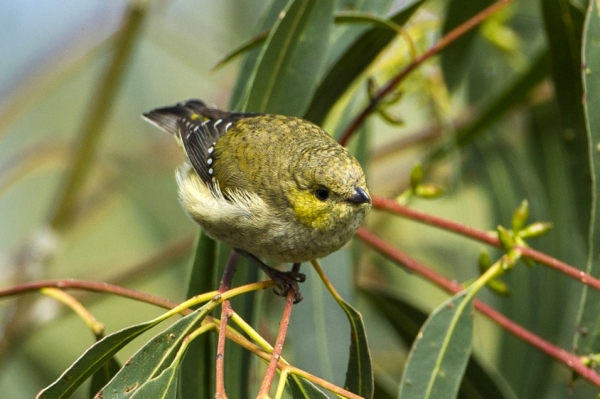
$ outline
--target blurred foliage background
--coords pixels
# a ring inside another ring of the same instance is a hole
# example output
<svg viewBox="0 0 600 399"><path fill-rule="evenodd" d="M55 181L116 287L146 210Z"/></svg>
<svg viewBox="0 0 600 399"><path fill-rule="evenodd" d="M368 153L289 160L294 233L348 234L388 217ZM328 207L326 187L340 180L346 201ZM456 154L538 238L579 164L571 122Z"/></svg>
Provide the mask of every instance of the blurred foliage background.
<svg viewBox="0 0 600 399"><path fill-rule="evenodd" d="M173 171L183 158L173 139L139 119L141 112L190 98L200 98L227 110L243 58L238 58L215 71L211 70L229 51L258 33L269 2L253 0L183 0L140 2L139 27L117 71L108 72L119 44L115 37L127 13L129 1L0 1L0 221L0 287L38 279L74 278L110 282L181 302L185 297L191 255L197 229L179 207ZM412 199L409 206L481 229L493 230L498 223L509 227L512 213L524 198L531 204L531 219L554 222L553 232L531 243L535 248L585 270L591 207L587 141L581 104L580 47L586 1L514 1L413 72L399 87L399 100L384 107L387 118L375 114L349 143L367 171L371 193L392 198L408 188L410 171L418 160L425 166L425 181L445 188L444 196L434 200ZM0 391L3 397L30 398L51 382L94 341L83 322L52 299L30 294L0 303ZM428 314L448 295L356 242L322 262L339 293L363 313L374 362L378 397L394 397L410 343L404 342L370 296L387 292ZM344 94L331 110L320 108L317 96L304 114L337 136L367 103L367 79L380 86L450 30L493 2L486 0L423 1L399 33L365 65L358 78L341 88ZM477 315L473 350L503 398L588 398L596 392L586 381L570 385L570 371ZM582 285L546 268L518 266L504 279L512 293L504 298L485 291L480 297L513 320L569 351L573 346ZM302 285L305 300L295 307L284 354L293 364L342 386L349 342L347 320L313 273L306 268L309 280ZM482 245L450 233L373 211L366 224L376 233L440 273L463 283L477 277L477 261ZM163 310L122 298L87 293L77 296L110 332L157 316ZM58 204L64 200L66 173L73 164L72 153L91 122L97 142L81 161L87 171L63 215ZM373 26L368 21L335 24L322 77L357 36ZM268 290L258 295L255 326L264 337L274 338L283 301ZM336 10L362 10L386 17L410 1L338 0ZM150 335L145 335L118 354L125 361ZM364 51L351 54L347 66L360 66ZM582 337L581 347L594 350ZM101 116L91 110L105 109Z"/></svg>

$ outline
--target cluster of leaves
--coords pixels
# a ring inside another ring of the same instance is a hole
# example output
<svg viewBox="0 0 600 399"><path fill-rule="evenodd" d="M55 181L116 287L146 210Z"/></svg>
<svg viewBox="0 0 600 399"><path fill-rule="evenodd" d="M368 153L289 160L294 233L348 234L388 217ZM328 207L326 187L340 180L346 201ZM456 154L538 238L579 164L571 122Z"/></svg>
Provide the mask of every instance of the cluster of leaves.
<svg viewBox="0 0 600 399"><path fill-rule="evenodd" d="M173 309L150 321L130 326L103 337L102 327L94 330L99 339L57 379L38 394L40 398L64 398L79 394L76 389L92 376L88 397L120 397L207 398L217 393L237 398L253 397L262 368L253 365L274 360L281 374L275 397L324 398L327 390L343 397L410 398L480 397L499 398L563 396L572 381L571 373L583 375L587 382L573 385L574 395L585 397L598 390L600 378L593 370L595 355L579 359L577 353L600 353L600 331L596 326L600 307L599 230L596 178L600 165L596 151L600 128L600 74L600 12L597 1L542 0L538 2L452 0L443 10L423 0L410 0L390 11L391 1L272 0L265 12L256 35L224 58L225 62L244 54L231 95L230 109L300 116L324 126L349 147L370 172L375 211L367 225L356 235L375 250L360 251L345 249L323 260L334 272L335 290L318 263L303 288L305 300L291 310L303 323L292 324L283 358L272 359L268 325L276 324L282 300L264 291L271 283L254 283L261 276L244 260L240 260L236 279L242 286L217 295L218 283L230 249L200 234L195 243L186 296L190 300L178 306L128 290L90 284L78 286L129 297ZM88 116L48 220L50 241L60 248L74 222L74 215L104 121L110 111L147 8L133 1ZM475 238L501 249L479 257L480 276L473 277L478 257L473 249L417 234L418 245L411 244L412 234L397 219L381 218L378 209L408 211L404 204L430 208L432 198L456 198L460 209L475 204L465 193L474 191L486 197L486 221L491 227L512 218L510 230L499 226L494 233L475 232L415 212L409 218ZM5 296L38 289L70 306L93 326L98 324L75 299L50 290L77 285L64 281L34 285L21 284L0 293ZM554 232L536 242L538 248L581 269L581 274L567 264L560 273L534 264L533 259L552 267L552 262L530 249L526 240L548 233L548 223L526 224L531 215L534 220L553 220ZM47 266L56 255L56 246L41 247L38 239L19 252L19 263ZM122 366L115 356L136 338L179 313L187 314L140 346ZM215 370L217 332L227 337L224 387L220 387ZM399 264L454 295L442 301L438 292L396 269ZM222 301L231 300L233 311L227 328L210 314ZM507 330L483 326L493 333L478 333L473 314L478 309ZM315 346L325 379L301 355ZM429 11L441 15L441 35L432 37ZM409 120L415 98L420 104L419 124ZM396 250L402 248L428 260L431 268ZM404 169L392 179L385 177L387 164ZM376 198L381 193L393 193L392 208ZM324 302L318 276L335 301ZM418 154L419 166L412 167L414 157L403 156L408 147ZM33 311L32 304L19 299L19 312ZM502 309L507 318L480 303L482 299ZM329 371L333 362L347 373L344 378ZM400 142L395 140L400 120L405 124ZM576 354L563 354L559 348L573 345ZM344 353L334 341L351 344ZM555 357L557 364L548 363L544 354ZM391 129L378 122L394 123ZM154 261L167 264L159 255Z"/></svg>

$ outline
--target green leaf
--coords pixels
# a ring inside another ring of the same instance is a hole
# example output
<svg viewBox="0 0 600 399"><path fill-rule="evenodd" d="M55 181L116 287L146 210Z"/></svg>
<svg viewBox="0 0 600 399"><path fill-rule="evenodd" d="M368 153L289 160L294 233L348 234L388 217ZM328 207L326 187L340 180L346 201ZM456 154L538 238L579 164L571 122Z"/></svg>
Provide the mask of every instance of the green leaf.
<svg viewBox="0 0 600 399"><path fill-rule="evenodd" d="M178 364L176 356L183 340L197 328L212 308L206 304L203 308L179 320L150 340L128 360L126 364L112 380L102 390L103 398L121 398L142 397L136 392L149 382L152 389L158 389L159 383L151 383L156 378L171 385L176 385L175 370L167 371L163 378L163 372L170 368L173 363ZM172 387L164 392L168 392L170 396ZM171 392L174 396L176 391Z"/></svg>
<svg viewBox="0 0 600 399"><path fill-rule="evenodd" d="M371 24L393 30L399 32L401 27L389 20L367 12L353 11L341 11L335 13L334 23L354 23ZM236 47L224 56L212 69L214 71L220 68L242 54L265 43L271 31L266 30L256 35Z"/></svg>
<svg viewBox="0 0 600 399"><path fill-rule="evenodd" d="M329 397L325 394L311 382L301 377L293 375L289 375L287 379L288 386L290 389L293 399L326 399Z"/></svg>
<svg viewBox="0 0 600 399"><path fill-rule="evenodd" d="M78 359L52 384L44 389L38 394L37 399L53 399L68 398L82 383L111 359L117 352L134 339L163 320L153 320L151 321L126 328L107 336L93 345Z"/></svg>
<svg viewBox="0 0 600 399"><path fill-rule="evenodd" d="M157 377L148 381L138 388L131 397L138 399L145 399L149 398L156 399L176 399L177 393L179 364L173 363Z"/></svg>
<svg viewBox="0 0 600 399"><path fill-rule="evenodd" d="M380 288L361 286L360 291L379 313L381 313L394 329L399 338L407 345L411 345L416 338L419 331L427 319L428 315L400 296ZM489 370L472 354L469 360L460 388L458 397L464 399L478 399L482 398L491 399L516 398L506 380L500 375ZM377 394L377 377L376 379L376 392ZM379 398L378 394L374 397Z"/></svg>
<svg viewBox="0 0 600 399"><path fill-rule="evenodd" d="M344 388L356 394L366 398L373 398L374 378L372 367L371 355L369 349L362 315L348 303L340 298L338 302L340 306L345 313L350 323L351 331L351 339L349 357Z"/></svg>
<svg viewBox="0 0 600 399"><path fill-rule="evenodd" d="M367 12L353 11L341 11L335 13L335 23L351 23L372 24L372 25L392 30L396 33L400 32L402 28L401 26L386 18L380 17L372 13Z"/></svg>
<svg viewBox="0 0 600 399"><path fill-rule="evenodd" d="M303 117L321 126L329 111L358 76L363 73L381 51L396 37L397 33L387 28L376 26L361 35L343 54L339 56L333 65L327 70L326 74L317 87L309 107ZM398 25L404 25L422 4L424 0L413 0L403 4L389 20Z"/></svg>
<svg viewBox="0 0 600 399"><path fill-rule="evenodd" d="M259 61L259 57L263 50L261 46L250 50L247 52L239 72L233 89L231 94L230 105L229 109L241 111L247 111L243 106L244 94L248 91L251 84L251 78ZM273 0L268 10L265 14L264 18L257 31L257 33L269 31L278 20L279 16L292 0Z"/></svg>
<svg viewBox="0 0 600 399"><path fill-rule="evenodd" d="M424 399L431 398L451 398L456 396L471 352L473 321L473 297L468 289L457 294L446 301L433 312L423 326L410 352L401 381L399 397L403 399L414 398Z"/></svg>
<svg viewBox="0 0 600 399"><path fill-rule="evenodd" d="M600 276L600 202L598 197L600 184L600 113L600 7L597 0L592 0L590 4L585 23L583 49L583 60L584 66L582 75L584 86L584 107L588 139L590 149L593 192L590 224L588 258L586 272L597 278ZM579 353L596 353L600 351L600 325L598 317L600 313L600 293L584 285L580 311L578 317L578 330L575 337L575 347L579 348Z"/></svg>
<svg viewBox="0 0 600 399"><path fill-rule="evenodd" d="M266 40L270 32L268 31L264 31L246 41L235 48L228 53L220 60L217 63L212 69L214 71L220 68L238 56L246 52L263 44Z"/></svg>
<svg viewBox="0 0 600 399"><path fill-rule="evenodd" d="M216 334L203 334L191 342L182 361L179 374L179 397L183 399L188 398L213 398L215 390L215 379L214 360L216 356ZM216 257L216 242L200 231L197 239L195 253L192 263L186 298L190 298L194 295L207 292L218 288L219 278Z"/></svg>
<svg viewBox="0 0 600 399"><path fill-rule="evenodd" d="M122 366L114 356L110 359L93 374L88 397L92 399L96 396L96 393L104 387L118 372Z"/></svg>
<svg viewBox="0 0 600 399"><path fill-rule="evenodd" d="M526 98L527 95L544 80L548 73L548 55L545 51L535 59L529 69L523 74L515 79L514 83L508 86L505 91L498 96L487 105L483 109L478 115L476 119L467 125L459 128L456 132L456 145L463 146L470 144L486 131L489 126ZM438 148L434 149L427 159L429 161L436 159L448 153L451 149L445 144Z"/></svg>
<svg viewBox="0 0 600 399"><path fill-rule="evenodd" d="M457 88L468 69L466 65L468 59L468 55L473 44L474 40L479 33L479 26L462 35L445 49L441 57L441 64L445 82L451 91ZM454 0L449 3L442 31L443 36L493 3L493 0Z"/></svg>
<svg viewBox="0 0 600 399"><path fill-rule="evenodd" d="M330 33L333 22L334 1L294 0L285 11L284 15L274 26L264 46L257 65L250 79L249 91L243 109L258 112L299 116L303 114L311 99L323 66Z"/></svg>
<svg viewBox="0 0 600 399"><path fill-rule="evenodd" d="M590 163L583 106L582 104L583 90L581 71L581 43L584 14L568 0L542 0L541 2L547 39L551 55L552 75L560 116L560 124L564 138L563 143L568 155L576 203L572 205L577 212L581 235L589 234L591 203L591 180Z"/></svg>
<svg viewBox="0 0 600 399"><path fill-rule="evenodd" d="M527 200L523 200L521 204L517 209L513 215L511 227L514 234L516 234L521 230L522 230L529 218L529 204Z"/></svg>

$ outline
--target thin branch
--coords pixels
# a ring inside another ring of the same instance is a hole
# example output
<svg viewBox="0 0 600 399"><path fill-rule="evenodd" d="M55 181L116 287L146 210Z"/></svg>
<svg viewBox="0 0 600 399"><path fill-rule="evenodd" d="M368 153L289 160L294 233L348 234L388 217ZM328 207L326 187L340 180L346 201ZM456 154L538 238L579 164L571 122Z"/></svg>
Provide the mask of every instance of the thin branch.
<svg viewBox="0 0 600 399"><path fill-rule="evenodd" d="M400 205L396 200L373 196L372 201L374 207L422 223L460 234L462 235L496 247L500 247L499 239L494 234L465 225L435 216ZM533 249L519 246L515 246L515 249L521 252L523 256L530 258L540 263L558 271L600 292L600 280L597 279L577 268Z"/></svg>
<svg viewBox="0 0 600 399"><path fill-rule="evenodd" d="M295 290L291 287L287 295L284 310L280 322L280 326L274 347L269 362L269 364L258 393L257 398L264 399L270 398L269 394L273 380L275 376L277 368L281 355L289 324L291 313L295 298Z"/></svg>
<svg viewBox="0 0 600 399"><path fill-rule="evenodd" d="M600 375L583 364L580 358L558 347L512 321L482 302L476 299L474 303L476 309L518 338L562 363L570 369L583 377L593 384L600 388ZM458 282L450 280L425 266L369 231L362 226L355 235L365 243L390 259L412 272L417 274L434 283L445 290L453 294L460 292L463 288Z"/></svg>
<svg viewBox="0 0 600 399"><path fill-rule="evenodd" d="M228 320L232 313L232 309L229 299L225 299L221 304L221 315L218 340L216 360L216 391L215 398L220 399L226 399L227 397L225 390L224 367L225 343L226 339L227 325ZM226 264L216 299L220 299L220 295L230 290L233 278L240 255L237 251L232 250L228 260Z"/></svg>
<svg viewBox="0 0 600 399"><path fill-rule="evenodd" d="M493 4L443 36L440 40L414 60L400 72L379 89L365 108L350 124L343 133L339 141L341 145L345 145L354 132L358 129L369 115L377 109L377 107L384 97L393 91L400 82L404 80L407 76L425 61L445 48L454 41L478 25L495 12L512 2L514 0L500 0Z"/></svg>
<svg viewBox="0 0 600 399"><path fill-rule="evenodd" d="M96 292L101 292L128 298L158 306L167 309L171 309L179 305L178 303L159 297L153 295L103 282L99 282L69 279L63 279L61 280L44 280L20 284L6 289L0 290L0 298L36 291L46 288L71 289L77 289Z"/></svg>
<svg viewBox="0 0 600 399"><path fill-rule="evenodd" d="M103 339L105 328L104 324L97 320L89 310L80 302L76 298L60 289L54 288L42 288L40 292L53 298L62 303L78 315L91 330L97 340Z"/></svg>

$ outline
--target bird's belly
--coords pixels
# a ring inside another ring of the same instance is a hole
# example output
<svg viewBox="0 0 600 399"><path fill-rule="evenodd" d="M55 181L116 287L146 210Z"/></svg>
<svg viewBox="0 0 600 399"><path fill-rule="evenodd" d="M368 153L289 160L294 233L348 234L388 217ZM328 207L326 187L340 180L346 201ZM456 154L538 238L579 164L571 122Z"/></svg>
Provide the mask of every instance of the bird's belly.
<svg viewBox="0 0 600 399"><path fill-rule="evenodd" d="M344 233L336 232L324 232L297 226L291 227L287 225L283 226L273 223L263 226L250 225L241 220L237 223L231 224L213 224L202 221L197 221L207 234L214 239L221 241L235 248L242 249L256 256L274 261L291 263L308 261L326 256L342 247L351 237L353 232Z"/></svg>

